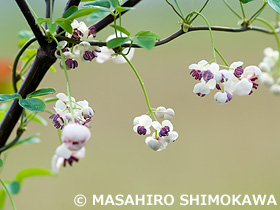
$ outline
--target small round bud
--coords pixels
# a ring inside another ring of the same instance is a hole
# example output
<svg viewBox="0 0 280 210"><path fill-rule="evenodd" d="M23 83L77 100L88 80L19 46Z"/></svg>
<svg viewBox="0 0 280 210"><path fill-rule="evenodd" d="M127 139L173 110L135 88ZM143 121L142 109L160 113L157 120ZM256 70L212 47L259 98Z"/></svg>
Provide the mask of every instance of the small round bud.
<svg viewBox="0 0 280 210"><path fill-rule="evenodd" d="M175 113L173 109L172 108L168 108L165 113L164 115L164 119L169 120L173 119L175 115Z"/></svg>
<svg viewBox="0 0 280 210"><path fill-rule="evenodd" d="M166 108L162 106L158 107L156 112L155 113L156 117L161 118L163 118L166 111Z"/></svg>

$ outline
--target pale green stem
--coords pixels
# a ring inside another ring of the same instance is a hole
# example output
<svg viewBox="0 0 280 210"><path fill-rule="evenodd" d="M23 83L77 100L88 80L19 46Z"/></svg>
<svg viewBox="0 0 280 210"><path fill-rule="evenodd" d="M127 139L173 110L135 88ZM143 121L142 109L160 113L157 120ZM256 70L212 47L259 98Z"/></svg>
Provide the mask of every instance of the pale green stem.
<svg viewBox="0 0 280 210"><path fill-rule="evenodd" d="M252 23L261 13L267 4L267 2L264 2L264 3L260 9L254 14L252 16L248 21L248 23Z"/></svg>
<svg viewBox="0 0 280 210"><path fill-rule="evenodd" d="M134 72L140 84L145 97L146 102L149 112L154 119L156 122L157 120L154 114L150 105L147 93L145 89L144 84L140 76L135 68L128 58L122 53L121 54L122 56L127 62L130 66Z"/></svg>
<svg viewBox="0 0 280 210"><path fill-rule="evenodd" d="M247 19L246 18L243 6L242 2L240 0L240 5L243 17L243 20Z"/></svg>
<svg viewBox="0 0 280 210"><path fill-rule="evenodd" d="M209 1L210 0L207 0L199 11L200 14L204 9L205 8ZM196 14L196 16L188 23L191 24L198 16L198 14Z"/></svg>
<svg viewBox="0 0 280 210"><path fill-rule="evenodd" d="M205 16L198 12L194 12L199 15L203 18L207 25L209 30L211 41L212 49L213 57L213 61L216 62L218 61L216 61L215 48L214 41L212 32L211 27L208 21Z"/></svg>
<svg viewBox="0 0 280 210"><path fill-rule="evenodd" d="M38 20L38 17L35 12L26 0L26 3L32 13L36 20L37 18Z"/></svg>
<svg viewBox="0 0 280 210"><path fill-rule="evenodd" d="M274 27L267 21L264 19L261 18L257 18L255 19L263 23L269 27L272 31L275 37L277 43L278 49L279 55L280 53L280 41L278 36L276 32ZM277 71L280 76L280 55L278 59L277 70Z"/></svg>
<svg viewBox="0 0 280 210"><path fill-rule="evenodd" d="M54 1L50 0L50 21L52 24L53 10L53 2Z"/></svg>
<svg viewBox="0 0 280 210"><path fill-rule="evenodd" d="M59 49L61 57L61 61L63 66L64 71L67 84L67 91L69 103L70 110L72 122L72 123L76 122L74 120L74 115L72 103L71 97L70 84L68 75L66 67L65 60L62 50L57 39L53 36L52 35L53 40L57 43L57 46Z"/></svg>
<svg viewBox="0 0 280 210"><path fill-rule="evenodd" d="M216 47L215 49L216 53L217 53L227 67L229 67L229 65L221 54L217 49Z"/></svg>
<svg viewBox="0 0 280 210"><path fill-rule="evenodd" d="M2 185L4 189L8 195L9 198L13 208L13 210L16 210L16 208L12 197L8 189L5 184L0 177L0 182Z"/></svg>
<svg viewBox="0 0 280 210"><path fill-rule="evenodd" d="M166 4L169 4L175 13L181 18L183 22L185 21L184 17L180 14L172 4L167 0L164 0L168 3Z"/></svg>
<svg viewBox="0 0 280 210"><path fill-rule="evenodd" d="M184 17L184 15L177 1L178 0L174 0L175 3L182 17Z"/></svg>
<svg viewBox="0 0 280 210"><path fill-rule="evenodd" d="M223 1L225 4L232 12L234 14L240 19L242 19L242 17L230 6L226 0L223 0Z"/></svg>

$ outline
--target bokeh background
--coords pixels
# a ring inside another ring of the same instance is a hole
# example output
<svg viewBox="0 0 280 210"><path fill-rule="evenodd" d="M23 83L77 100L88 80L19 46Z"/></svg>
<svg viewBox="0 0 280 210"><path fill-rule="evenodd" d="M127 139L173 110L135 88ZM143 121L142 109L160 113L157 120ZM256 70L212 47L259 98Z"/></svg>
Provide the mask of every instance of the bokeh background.
<svg viewBox="0 0 280 210"><path fill-rule="evenodd" d="M188 66L203 59L212 60L210 37L207 31L187 33L172 42L149 51L137 49L132 60L144 81L152 106L172 107L177 112L172 124L181 137L174 143L169 144L166 150L159 152L152 151L144 144L145 138L134 133L132 129L133 118L147 112L144 97L137 79L127 64L119 65L109 62L101 65L94 62L82 65L76 70L69 72L73 96L78 100L87 99L96 112L91 128L92 136L86 147L86 157L72 167L62 168L56 177L36 177L25 180L20 193L13 198L19 210L35 209L47 210L52 209L78 209L73 202L75 195L82 194L88 197L88 202L82 209L145 209L149 210L160 209L265 209L280 209L276 206L180 206L178 201L181 194L274 194L276 199L280 204L280 149L279 116L280 98L269 93L268 89L262 85L251 96L234 98L230 103L219 105L213 99L213 92L204 98L197 97L192 91L196 82L189 74ZM4 168L1 173L1 179L7 180L12 178L22 169L35 167L50 168L51 159L59 142L56 130L48 119L48 128L36 123L31 123L25 136L40 132L41 144L26 145L12 149L9 153ZM239 33L214 32L215 44L229 63L240 60L244 62L244 66L257 65L263 59L263 49L270 46L276 50L276 43L273 36L257 32L249 32ZM133 33L142 30L151 30L158 33L162 39L179 29L178 19L164 0L142 1L135 10L123 16L123 25ZM28 27L15 2L2 0L0 11L1 42L0 53L1 62L10 63L18 50L18 31ZM172 194L176 200L174 206L92 206L92 194L125 194ZM211 25L237 26L238 19L224 6L221 0L211 0L204 12ZM40 87L54 87L59 92L66 92L66 84L63 72L56 63L57 73L49 72ZM205 1L200 0L191 1L180 0L185 13L193 9L199 9ZM29 0L39 16L44 16L44 0ZM250 15L263 4L261 0L245 5L246 14ZM55 6L55 14L59 17L66 0L59 0ZM112 29L108 28L98 34L97 39L103 40L112 33ZM275 13L267 7L262 16L268 19L274 19ZM239 1L231 2L240 13ZM199 17L194 25L205 25ZM8 87L0 89L1 93L8 91ZM11 209L8 199L6 209ZM47 119L49 114L41 114ZM49 110L54 105L50 103Z"/></svg>

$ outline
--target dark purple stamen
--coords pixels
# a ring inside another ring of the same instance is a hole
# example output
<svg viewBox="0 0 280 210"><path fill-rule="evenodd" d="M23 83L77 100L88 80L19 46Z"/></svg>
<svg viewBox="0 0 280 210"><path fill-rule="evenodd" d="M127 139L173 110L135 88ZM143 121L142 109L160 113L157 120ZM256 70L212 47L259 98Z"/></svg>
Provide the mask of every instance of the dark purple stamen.
<svg viewBox="0 0 280 210"><path fill-rule="evenodd" d="M73 28L73 33L71 37L73 39L79 41L80 39L83 35L83 33L79 30L76 28L74 30Z"/></svg>
<svg viewBox="0 0 280 210"><path fill-rule="evenodd" d="M212 79L214 78L214 77L213 73L209 70L205 71L203 71L202 74L203 79L207 82Z"/></svg>
<svg viewBox="0 0 280 210"><path fill-rule="evenodd" d="M147 131L144 126L138 126L137 131L138 134L141 135L145 135Z"/></svg>
<svg viewBox="0 0 280 210"><path fill-rule="evenodd" d="M84 60L88 61L92 61L95 57L97 57L96 53L93 51L85 51L83 55Z"/></svg>
<svg viewBox="0 0 280 210"><path fill-rule="evenodd" d="M226 81L228 81L228 80L222 73L222 78L220 82L223 83Z"/></svg>
<svg viewBox="0 0 280 210"><path fill-rule="evenodd" d="M78 68L78 62L76 60L72 59L67 59L65 62L66 66L70 68L75 69L77 66Z"/></svg>
<svg viewBox="0 0 280 210"><path fill-rule="evenodd" d="M203 97L207 94L197 93L196 93L198 96Z"/></svg>
<svg viewBox="0 0 280 210"><path fill-rule="evenodd" d="M200 70L194 70L194 69L190 72L190 76L191 75L197 80L201 80L202 77L201 72Z"/></svg>
<svg viewBox="0 0 280 210"><path fill-rule="evenodd" d="M66 167L66 165L68 162L71 167L73 162L78 162L79 160L79 159L73 156L72 156L68 159L64 159L63 166Z"/></svg>
<svg viewBox="0 0 280 210"><path fill-rule="evenodd" d="M164 127L160 130L159 135L160 137L164 136L168 136L170 131L170 128L167 126Z"/></svg>
<svg viewBox="0 0 280 210"><path fill-rule="evenodd" d="M217 89L220 90L221 90L220 84L217 83L216 86Z"/></svg>
<svg viewBox="0 0 280 210"><path fill-rule="evenodd" d="M61 49L62 51L62 53L67 52L69 52L69 48L65 48ZM61 56L60 50L57 50L57 55L60 56Z"/></svg>
<svg viewBox="0 0 280 210"><path fill-rule="evenodd" d="M87 29L90 30L88 32L88 36L93 35L91 36L96 37L96 30L95 26L91 25L93 26L91 26Z"/></svg>
<svg viewBox="0 0 280 210"><path fill-rule="evenodd" d="M251 80L252 82L257 80L258 78L259 77L257 77L250 78L250 82Z"/></svg>
<svg viewBox="0 0 280 210"><path fill-rule="evenodd" d="M62 130L64 126L64 121L62 117L61 118L59 114L54 114L52 115L48 118L53 120L54 127L58 129L60 128Z"/></svg>
<svg viewBox="0 0 280 210"><path fill-rule="evenodd" d="M259 84L254 82L253 83L253 88L257 89Z"/></svg>
<svg viewBox="0 0 280 210"><path fill-rule="evenodd" d="M234 75L238 78L240 78L243 73L243 71L242 66L237 67L234 71Z"/></svg>

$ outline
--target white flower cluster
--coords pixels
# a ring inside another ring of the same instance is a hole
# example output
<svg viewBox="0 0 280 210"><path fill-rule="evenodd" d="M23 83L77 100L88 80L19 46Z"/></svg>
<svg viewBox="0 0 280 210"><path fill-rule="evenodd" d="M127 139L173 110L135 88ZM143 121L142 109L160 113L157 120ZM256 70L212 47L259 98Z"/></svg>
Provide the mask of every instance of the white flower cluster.
<svg viewBox="0 0 280 210"><path fill-rule="evenodd" d="M93 40L96 35L96 31L94 26L90 26L89 29L83 21L79 22L75 19L71 24L73 30L73 34L66 33L66 37L79 41L82 41L78 44L74 45L70 48L67 41L60 41L55 54L57 58L61 59L61 54L59 48L61 48L63 54L65 59L65 64L67 69L74 69L78 67L78 60L85 62L91 62L95 58L98 63L103 63L106 61L111 60L117 63L126 63L126 60L122 56L118 55L114 56L115 52L113 50L106 47L102 47L100 48L96 46L93 46L88 42ZM123 54L127 54L127 59L131 60L134 54L134 48L129 49L127 48L123 50ZM117 37L115 34L109 36L106 41L107 42L112 39ZM126 37L125 34L118 33L118 37ZM61 60L60 67L63 68L63 64Z"/></svg>
<svg viewBox="0 0 280 210"><path fill-rule="evenodd" d="M78 162L79 159L85 157L85 149L84 147L91 135L91 134L88 128L90 127L89 124L92 119L94 112L86 100L76 102L75 98L71 97L71 99L74 117L74 123L72 120L70 109L69 98L65 94L60 93L55 96L59 99L56 102L54 109L57 113L50 116L52 120L55 127L62 130L61 139L63 143L57 148L52 160L52 168L55 173L58 172L61 165L65 166L68 162L71 166L73 162Z"/></svg>
<svg viewBox="0 0 280 210"><path fill-rule="evenodd" d="M279 52L270 48L265 48L263 54L264 52L264 57L262 62L259 64L259 68L264 72L260 75L259 79L261 83L269 87L270 87L270 92L276 95L280 95L280 77L278 71L277 73L277 69L275 70L273 70L278 63L279 56Z"/></svg>
<svg viewBox="0 0 280 210"><path fill-rule="evenodd" d="M64 93L60 93L55 96L59 99L56 102L56 103L54 108L56 112L57 113L50 116L50 117L53 121L54 126L58 129L60 128L62 130L64 126L68 124L69 123L74 123L86 126L86 127L90 127L89 124L94 114L94 110L90 107L89 108L89 103L85 100L76 102L75 98L71 97L73 111L74 117L74 122L72 122L71 111L70 112L69 100L68 95L67 97Z"/></svg>
<svg viewBox="0 0 280 210"><path fill-rule="evenodd" d="M134 125L133 130L140 135L147 135L151 134L151 132L150 127L154 127L155 131L152 135L147 137L145 141L147 146L152 149L156 151L160 151L166 148L168 144L168 143L173 142L178 139L178 133L175 131L173 131L173 126L171 122L169 120L174 118L175 114L174 110L170 108L166 109L165 107L159 106L155 112L156 116L163 119L162 124L157 121L152 121L151 117L145 114L138 117L134 118L133 125Z"/></svg>
<svg viewBox="0 0 280 210"><path fill-rule="evenodd" d="M193 64L188 67L191 71L190 73L195 79L201 81L195 85L193 91L195 93L199 96L202 97L210 93L210 90L216 89L220 91L215 94L214 98L218 103L223 104L232 100L233 95L243 96L251 94L253 89L257 89L258 85L256 81L261 73L261 71L258 67L254 66L248 66L243 71L243 62L240 61L232 63L229 68L229 70L221 69L219 65L215 62L209 63L205 60L201 60L198 64Z"/></svg>

